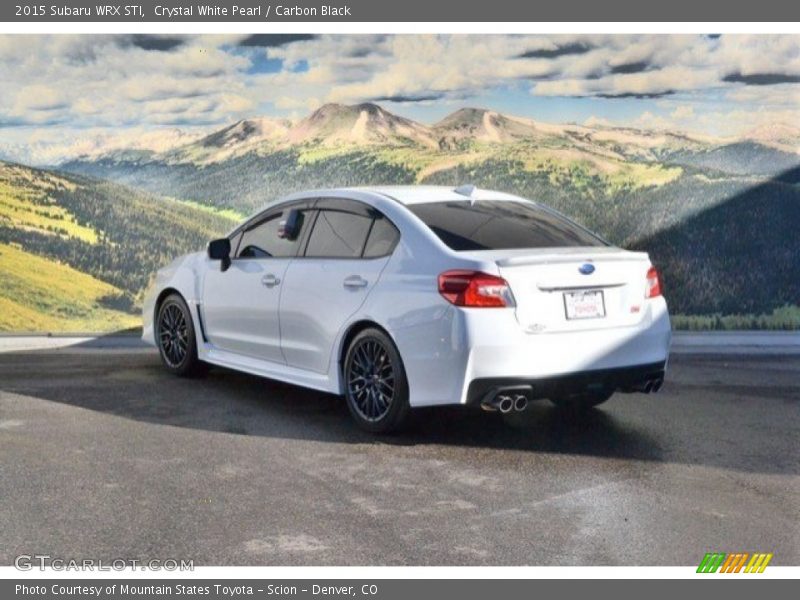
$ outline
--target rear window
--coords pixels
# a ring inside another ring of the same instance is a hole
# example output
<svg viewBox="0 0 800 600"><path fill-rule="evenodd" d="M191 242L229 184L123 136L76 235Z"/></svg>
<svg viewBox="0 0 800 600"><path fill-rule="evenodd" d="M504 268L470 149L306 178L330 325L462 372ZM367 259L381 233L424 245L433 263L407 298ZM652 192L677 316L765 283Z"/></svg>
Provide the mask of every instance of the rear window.
<svg viewBox="0 0 800 600"><path fill-rule="evenodd" d="M522 202L482 200L472 202L466 201L438 202L408 205L409 209L416 215L450 248L457 251L592 246L606 246L605 242L580 226L562 217L534 205Z"/></svg>
<svg viewBox="0 0 800 600"><path fill-rule="evenodd" d="M372 258L386 256L393 250L399 238L399 232L389 220L381 216L374 220L365 248L363 255L366 258Z"/></svg>

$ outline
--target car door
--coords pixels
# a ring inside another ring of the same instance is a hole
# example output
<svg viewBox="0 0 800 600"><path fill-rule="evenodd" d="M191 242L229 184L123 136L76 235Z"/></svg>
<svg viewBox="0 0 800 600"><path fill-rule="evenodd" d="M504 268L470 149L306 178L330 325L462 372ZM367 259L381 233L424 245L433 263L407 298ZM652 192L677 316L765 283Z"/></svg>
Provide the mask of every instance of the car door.
<svg viewBox="0 0 800 600"><path fill-rule="evenodd" d="M306 224L302 222L301 233L292 240L280 237L281 225L292 208L303 209L304 205L292 205L264 213L243 227L240 233L234 236L238 246L232 249L232 262L226 271L213 264L204 277L202 311L207 338L215 348L278 363L285 363L280 345L279 300L286 269L296 254L302 238L302 229ZM307 213L302 209L303 219Z"/></svg>
<svg viewBox="0 0 800 600"><path fill-rule="evenodd" d="M390 221L371 207L355 201L336 199L322 199L317 204L317 212L303 251L287 268L280 306L280 316L283 352L288 365L319 373L328 372L334 343L343 326L361 306L383 270L399 238L399 233Z"/></svg>

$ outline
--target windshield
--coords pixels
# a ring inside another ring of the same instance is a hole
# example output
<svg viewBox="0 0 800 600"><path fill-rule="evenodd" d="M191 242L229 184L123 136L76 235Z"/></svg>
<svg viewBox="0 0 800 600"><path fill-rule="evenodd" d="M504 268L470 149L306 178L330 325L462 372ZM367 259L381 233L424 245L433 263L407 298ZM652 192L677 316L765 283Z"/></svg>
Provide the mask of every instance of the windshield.
<svg viewBox="0 0 800 600"><path fill-rule="evenodd" d="M450 248L457 251L563 247L607 246L605 242L584 228L557 214L532 203L509 201L480 200L475 202L463 201L448 201L408 205L409 209L416 215Z"/></svg>

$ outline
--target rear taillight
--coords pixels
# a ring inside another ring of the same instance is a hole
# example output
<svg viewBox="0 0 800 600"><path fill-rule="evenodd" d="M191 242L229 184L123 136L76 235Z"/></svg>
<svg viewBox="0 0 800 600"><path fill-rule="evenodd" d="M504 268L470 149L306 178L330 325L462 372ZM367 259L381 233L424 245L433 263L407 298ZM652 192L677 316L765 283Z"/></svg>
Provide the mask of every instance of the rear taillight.
<svg viewBox="0 0 800 600"><path fill-rule="evenodd" d="M651 266L648 271L646 277L646 281L645 298L652 298L661 296L662 292L660 278L658 272L654 266Z"/></svg>
<svg viewBox="0 0 800 600"><path fill-rule="evenodd" d="M514 305L510 289L507 282L501 277L477 271L459 270L452 270L440 274L438 278L438 285L439 293L449 302L457 306L468 307L506 307Z"/></svg>

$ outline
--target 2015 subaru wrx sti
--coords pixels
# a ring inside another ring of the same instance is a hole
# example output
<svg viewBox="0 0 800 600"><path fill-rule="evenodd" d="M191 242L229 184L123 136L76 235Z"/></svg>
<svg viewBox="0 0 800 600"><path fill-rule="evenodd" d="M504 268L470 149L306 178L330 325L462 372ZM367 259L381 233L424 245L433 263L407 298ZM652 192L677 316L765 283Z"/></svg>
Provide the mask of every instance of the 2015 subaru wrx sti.
<svg viewBox="0 0 800 600"><path fill-rule="evenodd" d="M196 373L209 363L345 396L350 412L360 427L380 433L398 427L413 407L476 403L488 410L524 410L529 401L545 397L560 406L579 410L602 403L616 391L658 391L663 381L670 340L670 322L658 275L646 254L614 248L578 224L543 205L508 194L464 188L408 187L322 190L291 195L268 206L224 238L210 242L207 252L185 255L159 271L144 304L144 339L157 346L166 369L181 375Z"/></svg>

